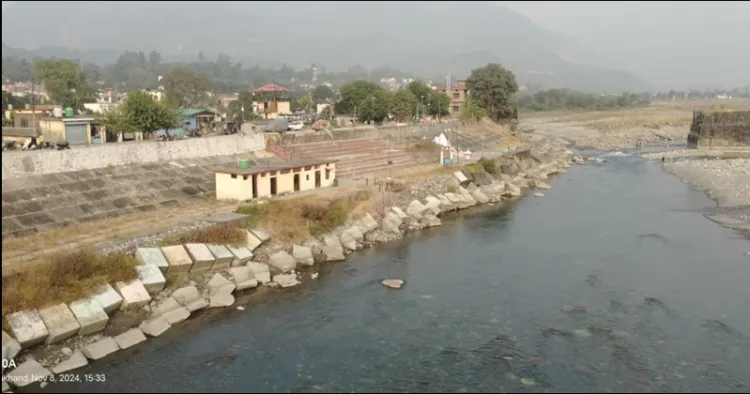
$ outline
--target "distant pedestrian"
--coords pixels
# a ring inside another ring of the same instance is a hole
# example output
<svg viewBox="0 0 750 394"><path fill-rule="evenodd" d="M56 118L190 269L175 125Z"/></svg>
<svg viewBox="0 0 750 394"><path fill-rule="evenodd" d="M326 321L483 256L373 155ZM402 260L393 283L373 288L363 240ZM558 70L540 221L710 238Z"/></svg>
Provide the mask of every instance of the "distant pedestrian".
<svg viewBox="0 0 750 394"><path fill-rule="evenodd" d="M661 160L663 164L665 161L665 156L662 156Z"/></svg>

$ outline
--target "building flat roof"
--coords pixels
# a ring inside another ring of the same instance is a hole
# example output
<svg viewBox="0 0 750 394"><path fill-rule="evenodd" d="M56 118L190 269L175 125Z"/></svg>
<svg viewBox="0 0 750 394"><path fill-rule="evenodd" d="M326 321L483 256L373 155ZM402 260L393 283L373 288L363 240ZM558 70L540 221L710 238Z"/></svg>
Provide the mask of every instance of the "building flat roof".
<svg viewBox="0 0 750 394"><path fill-rule="evenodd" d="M290 162L249 165L251 166L247 169L239 168L235 165L233 166L224 166L215 168L215 173L220 173L236 175L251 175L268 172L318 165L339 162L335 159L323 160L325 159L303 159Z"/></svg>

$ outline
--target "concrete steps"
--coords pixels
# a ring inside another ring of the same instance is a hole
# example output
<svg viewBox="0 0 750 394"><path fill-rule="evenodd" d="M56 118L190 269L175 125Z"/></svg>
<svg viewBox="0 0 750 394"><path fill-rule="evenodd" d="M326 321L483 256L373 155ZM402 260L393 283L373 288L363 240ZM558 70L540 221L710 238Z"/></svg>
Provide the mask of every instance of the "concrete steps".
<svg viewBox="0 0 750 394"><path fill-rule="evenodd" d="M402 150L389 150L386 142L379 139L354 139L352 140L345 140L300 144L277 147L276 154L283 158L326 158L339 160L337 167L337 177L344 178L391 171L411 167L417 164L410 154Z"/></svg>

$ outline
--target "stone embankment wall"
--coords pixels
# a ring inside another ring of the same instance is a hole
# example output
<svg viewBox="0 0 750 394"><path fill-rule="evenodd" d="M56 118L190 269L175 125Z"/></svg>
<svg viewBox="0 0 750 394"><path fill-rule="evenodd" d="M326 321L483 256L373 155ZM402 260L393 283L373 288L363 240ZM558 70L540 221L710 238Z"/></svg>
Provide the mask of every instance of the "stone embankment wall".
<svg viewBox="0 0 750 394"><path fill-rule="evenodd" d="M154 141L140 141L78 147L60 151L56 150L3 152L2 165L2 180L26 177L32 175L42 175L87 170L92 170L121 165L153 163L163 161L235 155L265 149L263 135L256 134L250 135L238 134L229 136L219 136L162 142Z"/></svg>
<svg viewBox="0 0 750 394"><path fill-rule="evenodd" d="M426 139L431 140L440 134L455 130L460 124L456 121L450 121L446 123L411 125L397 127L345 128L332 130L330 133L322 132L304 135L286 134L281 135L275 134L266 136L266 144L270 147L276 145L288 145L305 143L322 142L337 140L359 139L372 138L380 138L398 142L410 139Z"/></svg>
<svg viewBox="0 0 750 394"><path fill-rule="evenodd" d="M699 111L694 113L693 120L688 138L688 146L695 148L732 147L737 147L750 148L750 111L722 112L712 112L708 113Z"/></svg>

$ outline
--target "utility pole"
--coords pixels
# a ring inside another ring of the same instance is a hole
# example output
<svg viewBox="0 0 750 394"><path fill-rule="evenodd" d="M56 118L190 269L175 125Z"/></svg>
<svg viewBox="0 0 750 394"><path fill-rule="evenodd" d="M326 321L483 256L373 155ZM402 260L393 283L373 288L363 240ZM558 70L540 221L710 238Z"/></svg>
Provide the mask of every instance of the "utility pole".
<svg viewBox="0 0 750 394"><path fill-rule="evenodd" d="M32 123L31 121L33 136L36 137L36 127L35 122L36 124L35 113L35 83L34 64L32 60L32 67L31 90L31 99L32 119Z"/></svg>

